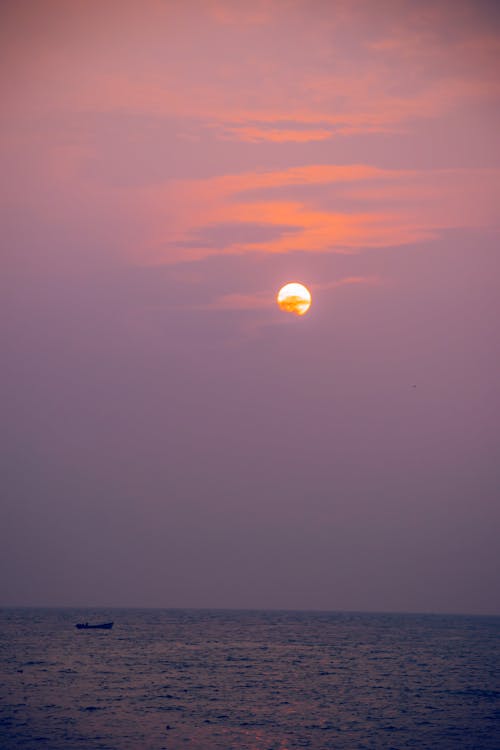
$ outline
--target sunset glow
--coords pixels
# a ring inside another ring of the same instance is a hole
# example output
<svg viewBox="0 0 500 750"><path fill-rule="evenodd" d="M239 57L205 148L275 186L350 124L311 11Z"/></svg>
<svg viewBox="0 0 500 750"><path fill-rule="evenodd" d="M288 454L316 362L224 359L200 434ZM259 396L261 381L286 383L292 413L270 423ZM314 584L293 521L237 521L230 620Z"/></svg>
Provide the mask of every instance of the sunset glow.
<svg viewBox="0 0 500 750"><path fill-rule="evenodd" d="M4 502L0 503L1 606L93 603L156 606L395 611L500 612L498 592L500 505L498 501L500 321L500 77L500 2L491 0L79 0L1 0L0 7L1 90L0 135L1 314L3 465Z"/></svg>

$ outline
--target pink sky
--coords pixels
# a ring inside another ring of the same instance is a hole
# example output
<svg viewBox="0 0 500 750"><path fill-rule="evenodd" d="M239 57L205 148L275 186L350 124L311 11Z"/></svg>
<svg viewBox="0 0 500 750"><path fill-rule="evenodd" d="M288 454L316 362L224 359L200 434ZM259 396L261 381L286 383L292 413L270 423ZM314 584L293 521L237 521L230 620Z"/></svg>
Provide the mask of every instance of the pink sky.
<svg viewBox="0 0 500 750"><path fill-rule="evenodd" d="M218 2L7 0L0 9L2 285L8 308L1 325L7 359L4 462L9 481L0 541L8 563L0 579L0 603L74 603L500 612L498 585L498 382L500 130L500 13L495 2L313 1ZM309 285L314 304L304 319L288 319L273 303L278 286L295 279ZM93 559L107 561L105 577L85 567L89 544Z"/></svg>

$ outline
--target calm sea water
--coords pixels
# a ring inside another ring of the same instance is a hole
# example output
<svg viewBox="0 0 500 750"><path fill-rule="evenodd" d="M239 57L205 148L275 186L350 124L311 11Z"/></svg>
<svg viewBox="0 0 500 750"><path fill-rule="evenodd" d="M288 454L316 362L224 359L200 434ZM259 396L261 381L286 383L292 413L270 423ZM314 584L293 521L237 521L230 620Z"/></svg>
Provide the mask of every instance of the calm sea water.
<svg viewBox="0 0 500 750"><path fill-rule="evenodd" d="M180 750L283 750L297 748L349 750L362 749L496 750L500 749L499 618L324 613L168 610L12 610L0 610L0 747L63 750ZM73 624L79 621L109 621L116 622L112 631L77 631Z"/></svg>

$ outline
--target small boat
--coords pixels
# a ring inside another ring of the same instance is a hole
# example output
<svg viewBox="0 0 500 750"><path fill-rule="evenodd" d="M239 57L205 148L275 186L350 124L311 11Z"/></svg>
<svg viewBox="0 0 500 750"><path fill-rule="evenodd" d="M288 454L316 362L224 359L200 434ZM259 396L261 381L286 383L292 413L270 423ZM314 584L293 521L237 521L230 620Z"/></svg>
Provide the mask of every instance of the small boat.
<svg viewBox="0 0 500 750"><path fill-rule="evenodd" d="M79 630L88 629L101 629L110 630L113 626L114 623L112 622L97 624L90 624L88 622L84 623L79 623L74 626Z"/></svg>

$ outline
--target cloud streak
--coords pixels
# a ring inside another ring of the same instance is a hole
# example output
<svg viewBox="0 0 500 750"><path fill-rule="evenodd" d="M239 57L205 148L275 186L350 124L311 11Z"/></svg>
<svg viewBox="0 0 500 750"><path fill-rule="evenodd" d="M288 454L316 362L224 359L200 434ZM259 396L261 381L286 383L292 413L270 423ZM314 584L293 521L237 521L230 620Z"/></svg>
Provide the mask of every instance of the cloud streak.
<svg viewBox="0 0 500 750"><path fill-rule="evenodd" d="M318 4L313 13L306 2L262 2L248 9L221 2L166 3L122 4L123 29L105 4L76 2L69 6L53 1L29 17L11 5L4 12L4 108L1 124L5 172L14 175L3 188L10 215L27 211L40 222L64 231L65 224L95 239L112 256L136 263L171 263L218 254L313 252L345 252L431 240L444 229L496 225L491 196L498 190L498 156L491 152L491 168L464 165L468 152L491 140L499 107L500 85L494 73L499 45L498 17L488 12L489 4L451 3L385 3L375 13L370 2ZM437 129L449 127L441 139L455 143L444 168L432 165ZM407 144L417 143L432 168L421 169ZM476 136L478 120L485 134ZM261 237L249 230L260 225Z"/></svg>
<svg viewBox="0 0 500 750"><path fill-rule="evenodd" d="M175 232L169 224L168 248L162 256L161 226L153 243L158 247L156 262L170 262L184 258L195 259L218 253L239 254L247 252L284 253L295 251L318 252L350 252L366 248L403 245L432 239L444 230L463 227L497 226L498 217L493 197L500 186L500 169L463 170L385 170L367 165L308 165L277 172L247 173L179 183L166 190L179 196L183 211L177 212ZM244 227L259 227L260 238L255 231L244 237ZM193 216L201 223L194 225Z"/></svg>
<svg viewBox="0 0 500 750"><path fill-rule="evenodd" d="M277 290L267 289L250 293L234 293L224 294L203 305L192 304L193 308L213 311L266 312L276 311L276 298ZM327 282L310 282L309 287L312 292L322 292L334 290L341 287L355 285L377 285L382 283L380 276L351 276Z"/></svg>

